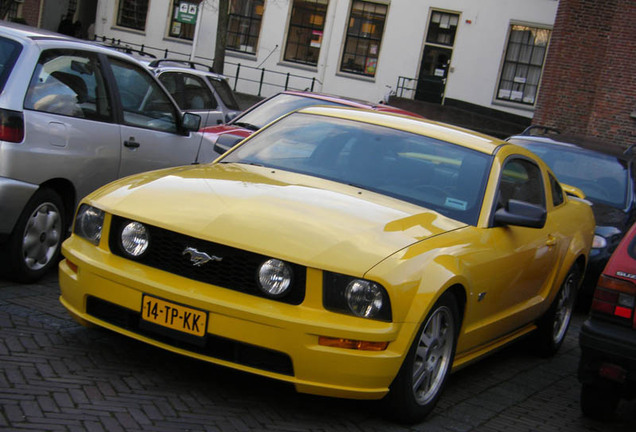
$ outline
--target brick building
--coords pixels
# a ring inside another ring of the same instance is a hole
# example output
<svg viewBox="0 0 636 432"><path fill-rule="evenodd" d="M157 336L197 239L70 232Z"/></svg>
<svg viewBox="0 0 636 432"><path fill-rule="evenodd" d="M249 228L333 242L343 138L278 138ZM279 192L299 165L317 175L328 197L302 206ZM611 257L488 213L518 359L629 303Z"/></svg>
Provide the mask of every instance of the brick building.
<svg viewBox="0 0 636 432"><path fill-rule="evenodd" d="M626 147L636 143L636 2L632 0L560 0L539 95L533 119L533 123L557 128L570 134L592 138Z"/></svg>

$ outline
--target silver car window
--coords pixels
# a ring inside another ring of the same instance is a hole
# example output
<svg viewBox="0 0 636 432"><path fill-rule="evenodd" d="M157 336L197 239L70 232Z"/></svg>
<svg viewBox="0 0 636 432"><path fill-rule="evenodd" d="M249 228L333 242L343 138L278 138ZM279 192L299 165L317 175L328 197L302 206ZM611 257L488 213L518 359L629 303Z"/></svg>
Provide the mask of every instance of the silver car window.
<svg viewBox="0 0 636 432"><path fill-rule="evenodd" d="M91 53L66 50L47 50L42 53L34 71L24 103L24 108L40 111L93 120L108 121L112 120L112 111L99 61L96 56Z"/></svg>
<svg viewBox="0 0 636 432"><path fill-rule="evenodd" d="M209 110L216 109L218 105L216 100L209 89L206 85L203 79L190 74L178 72L164 72L159 76L159 80L170 93L183 111L192 110Z"/></svg>
<svg viewBox="0 0 636 432"><path fill-rule="evenodd" d="M156 130L176 133L178 129L176 108L159 84L154 80L150 74L137 65L118 59L110 58L111 67L118 89L123 112L123 122L128 125Z"/></svg>

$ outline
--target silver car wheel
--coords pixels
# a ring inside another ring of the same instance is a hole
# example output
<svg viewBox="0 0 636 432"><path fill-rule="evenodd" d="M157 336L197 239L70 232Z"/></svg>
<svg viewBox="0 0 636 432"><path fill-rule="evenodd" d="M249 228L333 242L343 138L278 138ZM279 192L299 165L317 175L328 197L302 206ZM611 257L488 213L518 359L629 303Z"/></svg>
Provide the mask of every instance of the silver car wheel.
<svg viewBox="0 0 636 432"><path fill-rule="evenodd" d="M452 313L448 307L442 305L430 316L420 335L413 364L412 387L417 404L424 405L430 402L440 391L447 371L450 367L455 335L455 324Z"/></svg>
<svg viewBox="0 0 636 432"><path fill-rule="evenodd" d="M62 219L59 209L52 203L44 202L37 207L28 220L23 234L22 247L23 256L25 265L31 270L37 270L41 269L47 265L56 253L61 240L62 226Z"/></svg>
<svg viewBox="0 0 636 432"><path fill-rule="evenodd" d="M552 335L554 343L559 343L564 337L568 328L572 314L575 300L576 287L576 277L571 271L567 277L560 290L556 301L556 306Z"/></svg>

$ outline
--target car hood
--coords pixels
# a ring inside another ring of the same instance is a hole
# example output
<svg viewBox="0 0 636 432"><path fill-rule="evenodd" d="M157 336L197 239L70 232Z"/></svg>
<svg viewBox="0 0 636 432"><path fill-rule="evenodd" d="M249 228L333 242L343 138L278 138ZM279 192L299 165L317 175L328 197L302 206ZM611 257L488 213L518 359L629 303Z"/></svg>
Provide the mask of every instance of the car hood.
<svg viewBox="0 0 636 432"><path fill-rule="evenodd" d="M421 207L382 195L322 179L268 168L233 164L213 164L194 167L184 167L145 173L117 181L88 196L86 201L108 212L192 236L275 257L304 265L361 276L376 264L397 251L419 241L467 225Z"/></svg>
<svg viewBox="0 0 636 432"><path fill-rule="evenodd" d="M210 137L208 138L216 137L227 134L235 135L239 137L244 138L254 133L251 130L229 124L221 125L203 128L202 131L204 135Z"/></svg>

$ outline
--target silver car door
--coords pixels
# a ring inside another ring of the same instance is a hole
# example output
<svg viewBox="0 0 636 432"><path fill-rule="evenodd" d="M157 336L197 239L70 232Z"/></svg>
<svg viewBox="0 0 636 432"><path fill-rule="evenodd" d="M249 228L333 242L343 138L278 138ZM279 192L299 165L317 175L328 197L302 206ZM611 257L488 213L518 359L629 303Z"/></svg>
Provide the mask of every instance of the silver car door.
<svg viewBox="0 0 636 432"><path fill-rule="evenodd" d="M163 88L148 71L137 65L120 59L110 58L111 67L117 86L122 109L121 116L121 136L122 154L119 172L120 176L172 166L191 164L196 160L202 139L200 133L183 132L180 123L180 112Z"/></svg>

